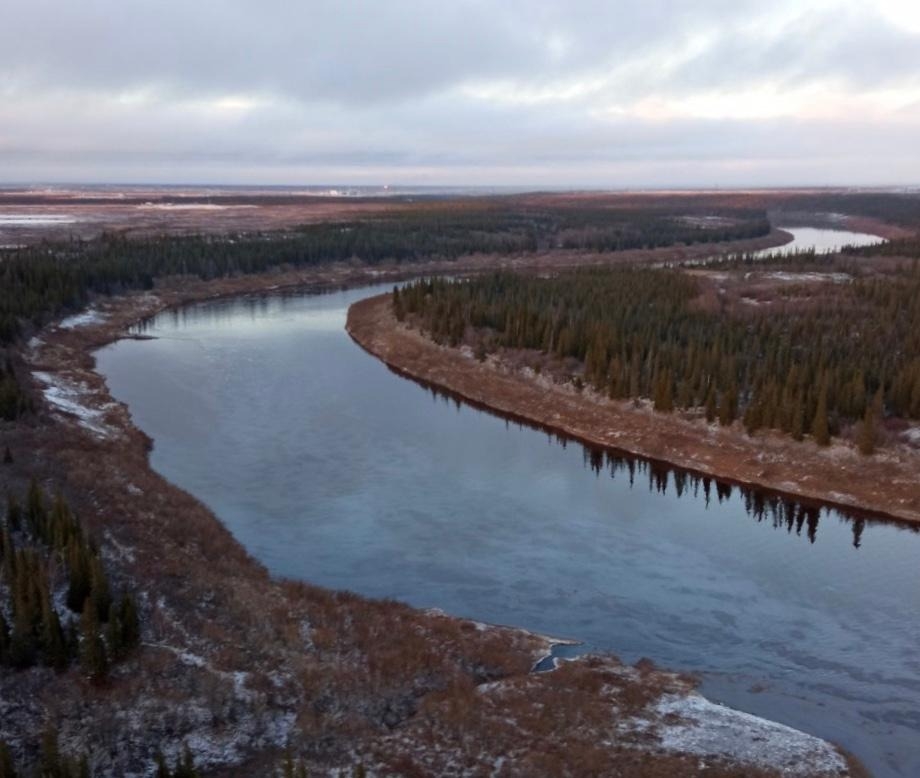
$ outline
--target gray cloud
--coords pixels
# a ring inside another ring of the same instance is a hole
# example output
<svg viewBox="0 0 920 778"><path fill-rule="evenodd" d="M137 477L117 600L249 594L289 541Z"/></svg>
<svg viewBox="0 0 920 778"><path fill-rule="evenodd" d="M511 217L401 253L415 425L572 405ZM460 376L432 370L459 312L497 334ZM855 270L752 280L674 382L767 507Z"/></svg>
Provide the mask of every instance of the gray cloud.
<svg viewBox="0 0 920 778"><path fill-rule="evenodd" d="M349 182L418 181L579 185L878 183L920 181L920 163L912 148L920 120L920 35L912 28L859 3L841 0L799 11L799 4L717 0L693 2L518 0L463 0L438 4L416 0L313 0L308 3L231 0L132 2L109 0L6 0L0 33L0 180L25 180L275 181L287 183L340 180ZM822 115L799 103L782 104L783 94L814 88L827 104ZM778 103L752 115L744 95L766 89L779 94ZM848 112L873 105L873 116ZM706 107L713 94L720 99L717 109ZM904 104L888 104L902 91Z"/></svg>

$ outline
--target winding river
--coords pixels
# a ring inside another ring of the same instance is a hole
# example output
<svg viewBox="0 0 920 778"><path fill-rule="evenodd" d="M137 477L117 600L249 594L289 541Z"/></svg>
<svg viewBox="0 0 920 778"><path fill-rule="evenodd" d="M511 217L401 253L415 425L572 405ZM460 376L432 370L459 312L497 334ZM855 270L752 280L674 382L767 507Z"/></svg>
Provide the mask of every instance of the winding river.
<svg viewBox="0 0 920 778"><path fill-rule="evenodd" d="M136 423L154 439L153 468L209 505L246 547L274 573L376 597L391 597L484 621L516 625L585 642L587 649L613 651L630 662L646 655L664 666L700 673L707 696L841 743L881 776L920 775L920 533L901 525L849 519L832 510L810 508L690 477L683 473L586 449L436 395L394 374L351 342L343 328L348 304L380 289L365 288L320 295L248 298L202 304L160 315L144 329L154 340L117 342L96 355L114 396L128 403Z"/></svg>

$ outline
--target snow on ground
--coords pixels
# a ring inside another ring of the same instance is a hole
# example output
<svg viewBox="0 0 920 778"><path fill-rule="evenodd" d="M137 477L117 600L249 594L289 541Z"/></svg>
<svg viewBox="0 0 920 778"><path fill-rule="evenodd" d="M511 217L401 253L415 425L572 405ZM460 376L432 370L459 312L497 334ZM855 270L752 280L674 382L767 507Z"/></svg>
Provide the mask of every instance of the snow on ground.
<svg viewBox="0 0 920 778"><path fill-rule="evenodd" d="M920 446L920 427L913 427L904 431L903 436L910 444Z"/></svg>
<svg viewBox="0 0 920 778"><path fill-rule="evenodd" d="M155 203L149 202L137 206L138 209L151 210L164 210L168 211L179 210L207 210L212 211L232 209L257 208L257 205L224 205L205 203Z"/></svg>
<svg viewBox="0 0 920 778"><path fill-rule="evenodd" d="M58 323L57 327L60 329L73 329L80 327L103 322L106 317L100 312L91 308L78 314L67 317Z"/></svg>
<svg viewBox="0 0 920 778"><path fill-rule="evenodd" d="M762 277L783 282L822 282L845 283L853 279L848 273L793 272L776 271L762 274Z"/></svg>
<svg viewBox="0 0 920 778"><path fill-rule="evenodd" d="M655 712L670 719L677 715L678 721L663 721L656 726L661 748L669 751L693 754L703 757L721 757L747 764L780 770L784 776L847 775L847 764L840 753L828 742L789 727L714 703L697 693L686 695L663 695L654 707Z"/></svg>
<svg viewBox="0 0 920 778"><path fill-rule="evenodd" d="M51 226L76 223L78 220L74 217L69 215L55 214L0 214L0 226L26 226L30 227L41 226Z"/></svg>
<svg viewBox="0 0 920 778"><path fill-rule="evenodd" d="M104 409L89 408L81 402L87 396L87 390L84 385L68 381L61 376L45 372L35 371L33 376L46 386L43 391L44 398L54 409L77 419L79 425L101 437L110 437L114 430L104 423Z"/></svg>

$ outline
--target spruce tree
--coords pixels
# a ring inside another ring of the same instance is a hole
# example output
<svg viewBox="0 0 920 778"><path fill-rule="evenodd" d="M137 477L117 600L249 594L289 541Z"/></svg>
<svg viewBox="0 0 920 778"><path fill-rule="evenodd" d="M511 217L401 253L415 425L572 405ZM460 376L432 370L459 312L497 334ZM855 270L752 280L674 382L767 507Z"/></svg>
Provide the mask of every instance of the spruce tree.
<svg viewBox="0 0 920 778"><path fill-rule="evenodd" d="M31 531L41 539L45 540L45 526L46 512L41 488L38 483L37 479L33 477L31 480L27 495L26 510L26 517Z"/></svg>
<svg viewBox="0 0 920 778"><path fill-rule="evenodd" d="M725 426L730 426L736 418L737 412L737 391L733 384L723 392L719 402L718 415L720 425Z"/></svg>
<svg viewBox="0 0 920 778"><path fill-rule="evenodd" d="M161 751L158 751L155 758L155 763L156 769L155 774L155 778L172 778L172 773L166 761L165 757Z"/></svg>
<svg viewBox="0 0 920 778"><path fill-rule="evenodd" d="M6 620L2 612L0 612L0 666L8 664L10 660L10 631Z"/></svg>
<svg viewBox="0 0 920 778"><path fill-rule="evenodd" d="M875 452L876 438L876 423L874 411L871 405L867 405L860 429L858 444L860 453L866 456L870 456Z"/></svg>
<svg viewBox="0 0 920 778"><path fill-rule="evenodd" d="M717 417L717 406L715 389L713 384L710 385L706 395L705 408L705 414L707 422L711 424Z"/></svg>
<svg viewBox="0 0 920 778"><path fill-rule="evenodd" d="M827 407L827 388L826 383L822 383L818 398L817 406L814 419L812 423L812 435L816 443L821 446L828 446L830 443L830 438Z"/></svg>
<svg viewBox="0 0 920 778"><path fill-rule="evenodd" d="M101 560L98 556L94 556L91 562L90 588L90 596L96 609L96 615L100 622L108 620L109 610L112 604L112 600L107 577L103 568Z"/></svg>
<svg viewBox="0 0 920 778"><path fill-rule="evenodd" d="M69 583L66 601L68 608L76 613L80 613L86 598L90 595L92 576L89 548L80 539L73 537L68 544L67 555L67 561L69 576Z"/></svg>
<svg viewBox="0 0 920 778"><path fill-rule="evenodd" d="M199 778L199 773L195 767L193 755L187 744L184 743L182 755L173 773L173 778Z"/></svg>
<svg viewBox="0 0 920 778"><path fill-rule="evenodd" d="M58 742L58 735L55 728L48 726L44 731L42 735L39 759L39 775L43 777L57 778L63 774L64 763L61 757Z"/></svg>
<svg viewBox="0 0 920 778"><path fill-rule="evenodd" d="M88 677L95 683L101 683L106 679L108 670L108 660L104 644L99 635L99 624L96 613L96 608L91 599L87 598L85 602L81 619L81 630L80 653L81 666Z"/></svg>
<svg viewBox="0 0 920 778"><path fill-rule="evenodd" d="M18 778L18 772L16 771L11 750L5 741L0 740L0 778Z"/></svg>
<svg viewBox="0 0 920 778"><path fill-rule="evenodd" d="M804 439L804 406L801 394L798 394L796 397L791 419L791 434L794 440L801 441Z"/></svg>
<svg viewBox="0 0 920 778"><path fill-rule="evenodd" d="M400 322L404 321L406 314L405 307L398 287L394 286L393 291L393 298L392 302L395 318Z"/></svg>
<svg viewBox="0 0 920 778"><path fill-rule="evenodd" d="M66 669L69 657L63 630L57 613L51 604L50 595L46 593L43 599L42 618L42 632L41 641L45 664L60 672Z"/></svg>
<svg viewBox="0 0 920 778"><path fill-rule="evenodd" d="M138 611L133 598L130 594L125 594L122 598L119 609L119 619L121 631L123 649L127 651L139 645L140 641L140 627Z"/></svg>
<svg viewBox="0 0 920 778"><path fill-rule="evenodd" d="M22 512L19 504L15 497L12 493L7 493L7 523L9 529L15 531L20 529L22 518Z"/></svg>

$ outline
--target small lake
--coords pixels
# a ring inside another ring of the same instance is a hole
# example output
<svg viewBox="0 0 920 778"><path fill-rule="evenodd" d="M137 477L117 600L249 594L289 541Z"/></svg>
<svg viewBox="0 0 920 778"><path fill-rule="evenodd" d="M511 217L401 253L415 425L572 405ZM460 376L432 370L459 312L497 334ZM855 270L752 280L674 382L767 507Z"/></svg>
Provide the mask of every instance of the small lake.
<svg viewBox="0 0 920 778"><path fill-rule="evenodd" d="M144 331L156 340L117 342L96 355L114 396L128 403L137 425L154 438L153 468L209 505L247 549L274 573L376 597L390 597L464 616L583 640L589 649L611 651L632 662L644 655L667 667L700 673L708 696L844 744L881 776L920 776L920 533L900 525L851 520L830 509L816 509L694 478L668 468L591 451L439 396L394 374L352 342L343 329L348 305L381 289L367 288L322 295L252 298L202 304L160 315Z"/></svg>

